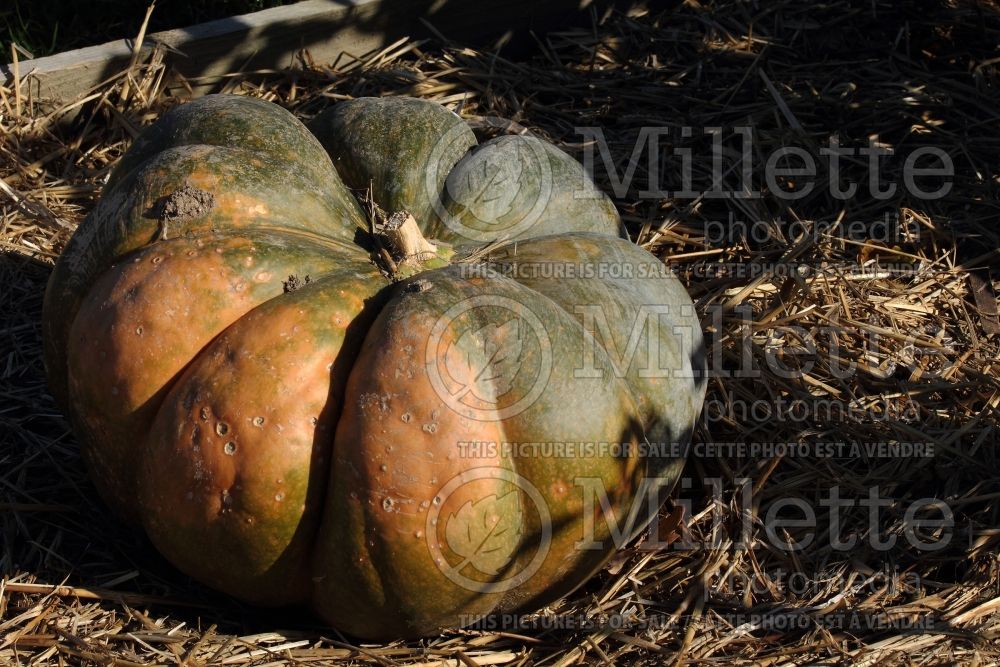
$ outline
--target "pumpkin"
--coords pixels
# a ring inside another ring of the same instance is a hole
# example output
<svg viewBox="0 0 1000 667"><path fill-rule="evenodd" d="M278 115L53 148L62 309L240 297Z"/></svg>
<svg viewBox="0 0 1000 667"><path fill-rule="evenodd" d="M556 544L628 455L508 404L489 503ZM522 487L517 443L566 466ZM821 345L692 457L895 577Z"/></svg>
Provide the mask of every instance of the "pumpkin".
<svg viewBox="0 0 1000 667"><path fill-rule="evenodd" d="M122 158L94 209L71 238L48 283L44 312L45 359L52 392L70 417L95 487L111 509L144 529L162 554L188 575L245 601L265 605L310 604L333 626L362 638L414 637L473 622L483 614L536 609L578 587L650 520L677 477L704 392L704 358L699 324L685 290L656 258L628 241L613 205L571 157L541 139L506 135L481 143L461 118L432 102L403 98L364 98L337 104L305 126L277 104L218 94L180 105L148 128Z"/></svg>

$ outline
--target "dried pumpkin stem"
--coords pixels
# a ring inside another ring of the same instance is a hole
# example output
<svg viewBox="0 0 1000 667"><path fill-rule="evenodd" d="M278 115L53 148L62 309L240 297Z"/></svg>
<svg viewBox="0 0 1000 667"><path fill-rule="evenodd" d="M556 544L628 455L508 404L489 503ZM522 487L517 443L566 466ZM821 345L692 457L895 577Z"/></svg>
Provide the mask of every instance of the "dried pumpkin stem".
<svg viewBox="0 0 1000 667"><path fill-rule="evenodd" d="M413 216L405 211L400 211L391 215L384 225L378 231L379 236L386 241L393 259L397 262L405 263L419 262L437 256L437 247L425 239Z"/></svg>
<svg viewBox="0 0 1000 667"><path fill-rule="evenodd" d="M423 235L413 216L406 211L395 212L382 224L376 226L375 232L395 264L390 271L395 277L405 277L424 269L435 268L446 265L452 253L452 249L445 244L436 245L427 240Z"/></svg>

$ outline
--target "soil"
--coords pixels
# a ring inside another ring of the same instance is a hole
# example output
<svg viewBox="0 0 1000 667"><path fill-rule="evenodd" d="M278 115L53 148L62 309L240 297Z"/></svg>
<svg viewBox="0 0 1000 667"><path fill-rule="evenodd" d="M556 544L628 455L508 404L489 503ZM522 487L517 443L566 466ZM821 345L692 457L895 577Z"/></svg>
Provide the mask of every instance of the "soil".
<svg viewBox="0 0 1000 667"><path fill-rule="evenodd" d="M291 274L286 281L283 281L284 292L287 293L292 292L310 283L312 278L308 275L304 276L304 278L299 278L296 274Z"/></svg>
<svg viewBox="0 0 1000 667"><path fill-rule="evenodd" d="M158 215L159 220L164 223L188 219L204 215L214 207L216 197L211 193L185 184L162 201Z"/></svg>

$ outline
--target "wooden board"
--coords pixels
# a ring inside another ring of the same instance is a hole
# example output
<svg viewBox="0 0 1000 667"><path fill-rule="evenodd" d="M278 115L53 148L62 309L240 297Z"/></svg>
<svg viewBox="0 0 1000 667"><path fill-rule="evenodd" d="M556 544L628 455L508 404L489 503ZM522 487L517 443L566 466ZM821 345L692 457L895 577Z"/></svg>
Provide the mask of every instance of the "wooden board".
<svg viewBox="0 0 1000 667"><path fill-rule="evenodd" d="M553 24L582 21L588 11L589 0L383 0L308 0L294 4L148 35L143 44L144 56L158 43L167 47L169 65L186 77L212 77L234 72L284 68L291 64L297 52L306 48L315 63L331 63L344 52L358 56L405 36L418 37L431 36L435 31L458 43L485 46L524 35L529 29L540 31ZM73 100L127 66L133 53L133 40L120 40L18 63L20 79L27 84L34 99L64 102ZM14 82L14 67L10 63L0 68L8 86ZM205 85L203 92L209 92L211 86Z"/></svg>

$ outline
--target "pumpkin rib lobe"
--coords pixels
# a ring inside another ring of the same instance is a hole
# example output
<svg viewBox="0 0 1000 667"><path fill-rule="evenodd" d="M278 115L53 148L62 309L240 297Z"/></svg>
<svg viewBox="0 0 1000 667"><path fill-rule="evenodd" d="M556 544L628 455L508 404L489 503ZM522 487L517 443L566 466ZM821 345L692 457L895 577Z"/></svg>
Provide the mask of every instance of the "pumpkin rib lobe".
<svg viewBox="0 0 1000 667"><path fill-rule="evenodd" d="M100 277L92 286L71 326L67 354L70 383L71 418L84 441L83 451L93 478L106 502L133 522L138 521L132 470L143 440L164 399L185 370L218 336L254 309L284 293L286 278L293 272L317 280L338 269L347 246L335 253L330 244L315 244L294 236L256 232L245 234L205 232L163 241L129 253ZM351 251L354 261L364 262L364 255Z"/></svg>
<svg viewBox="0 0 1000 667"><path fill-rule="evenodd" d="M260 604L277 605L308 600L310 561L319 519L326 502L326 478L351 358L381 304L379 276L370 265L364 281L352 281L357 268L345 264L323 278L265 301L229 327L198 355L168 395L151 428L148 448L140 462L140 505L149 538L183 571L233 596Z"/></svg>

